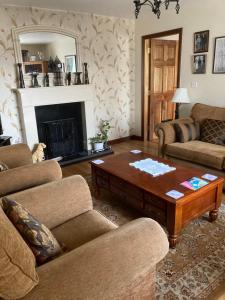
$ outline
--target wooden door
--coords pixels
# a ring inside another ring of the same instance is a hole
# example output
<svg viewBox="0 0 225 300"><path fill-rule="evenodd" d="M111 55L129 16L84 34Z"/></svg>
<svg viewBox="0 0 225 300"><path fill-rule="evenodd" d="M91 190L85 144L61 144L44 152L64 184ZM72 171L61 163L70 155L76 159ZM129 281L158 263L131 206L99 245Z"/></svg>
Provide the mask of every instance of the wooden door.
<svg viewBox="0 0 225 300"><path fill-rule="evenodd" d="M178 42L176 41L165 40L155 39L151 39L145 44L150 46L147 51L148 51L148 61L149 67L147 68L149 77L147 81L148 81L148 94L147 92L148 103L147 108L148 112L144 115L148 117L147 118L146 125L145 140L152 140L156 138L154 131L157 124L162 122L163 120L174 119L175 115L175 105L171 101L175 90L177 86L177 79L178 57Z"/></svg>

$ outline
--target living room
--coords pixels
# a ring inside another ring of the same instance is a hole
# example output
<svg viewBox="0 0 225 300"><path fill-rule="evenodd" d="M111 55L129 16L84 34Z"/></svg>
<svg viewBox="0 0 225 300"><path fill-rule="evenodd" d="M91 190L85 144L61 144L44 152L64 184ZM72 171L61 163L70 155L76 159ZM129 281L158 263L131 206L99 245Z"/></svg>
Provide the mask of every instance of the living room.
<svg viewBox="0 0 225 300"><path fill-rule="evenodd" d="M0 220L0 257L0 299L225 299L225 230L224 182L225 168L225 90L224 85L225 63L224 0L219 0L214 5L211 0L149 1L116 0L112 2L99 0L90 1L70 0L61 1L11 0L0 0L0 195L1 199Z"/></svg>

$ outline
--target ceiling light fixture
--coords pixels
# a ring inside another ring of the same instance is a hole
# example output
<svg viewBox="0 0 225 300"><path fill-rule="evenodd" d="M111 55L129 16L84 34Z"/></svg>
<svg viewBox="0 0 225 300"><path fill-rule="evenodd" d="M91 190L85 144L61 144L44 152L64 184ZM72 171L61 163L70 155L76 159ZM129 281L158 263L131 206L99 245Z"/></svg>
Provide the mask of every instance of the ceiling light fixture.
<svg viewBox="0 0 225 300"><path fill-rule="evenodd" d="M179 1L181 0L164 0L166 1L158 0L151 0L153 1L147 0L143 0L142 2L139 0L134 0L135 8L135 15L136 19L137 19L142 6L146 5L151 7L152 11L157 16L159 20L161 13L161 5L164 4L166 9L168 9L170 4L170 2L176 2L176 4L175 9L177 14L178 14L180 10L180 6Z"/></svg>

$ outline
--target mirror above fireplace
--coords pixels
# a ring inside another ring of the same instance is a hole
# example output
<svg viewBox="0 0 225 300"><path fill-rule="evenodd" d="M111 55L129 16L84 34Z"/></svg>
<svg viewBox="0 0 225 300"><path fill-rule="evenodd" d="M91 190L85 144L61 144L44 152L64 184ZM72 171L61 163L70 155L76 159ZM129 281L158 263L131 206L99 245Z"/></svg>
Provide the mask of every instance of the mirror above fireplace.
<svg viewBox="0 0 225 300"><path fill-rule="evenodd" d="M80 68L80 59L78 43L78 37L72 32L64 30L64 29L38 25L33 25L31 26L26 26L12 29L12 32L16 59L16 63L22 63L22 66L24 74L29 74L34 72L41 73L53 73L59 66L65 73L69 72L73 73L78 71Z"/></svg>

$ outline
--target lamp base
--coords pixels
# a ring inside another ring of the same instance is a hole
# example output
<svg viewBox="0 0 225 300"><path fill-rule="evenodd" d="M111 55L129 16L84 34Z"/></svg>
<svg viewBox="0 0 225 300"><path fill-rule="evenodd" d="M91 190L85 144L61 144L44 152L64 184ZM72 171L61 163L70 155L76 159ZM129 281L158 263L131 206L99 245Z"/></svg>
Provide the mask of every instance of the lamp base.
<svg viewBox="0 0 225 300"><path fill-rule="evenodd" d="M179 119L179 113L180 103L176 103L175 117L175 119Z"/></svg>

